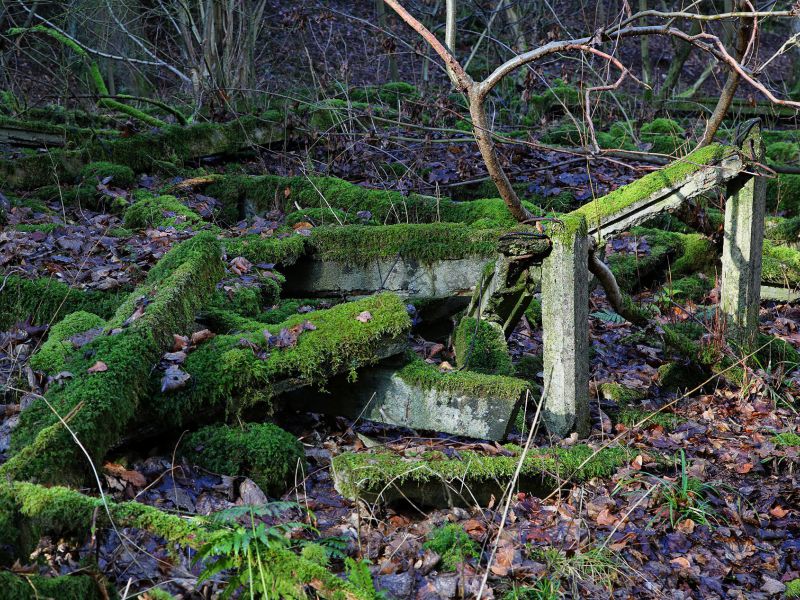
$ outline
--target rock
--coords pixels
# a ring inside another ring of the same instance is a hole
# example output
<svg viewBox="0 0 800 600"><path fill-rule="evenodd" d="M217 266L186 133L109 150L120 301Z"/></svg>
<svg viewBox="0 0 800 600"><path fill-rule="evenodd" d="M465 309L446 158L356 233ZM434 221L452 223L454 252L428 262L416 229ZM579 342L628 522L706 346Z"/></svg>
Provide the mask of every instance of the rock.
<svg viewBox="0 0 800 600"><path fill-rule="evenodd" d="M413 588L413 576L408 572L396 574L380 576L376 578L376 588L389 594L391 597L401 599L411 597Z"/></svg>
<svg viewBox="0 0 800 600"><path fill-rule="evenodd" d="M782 594L786 589L786 585L775 579L765 575L764 577L763 575L764 583L761 588L761 590L769 594L774 595Z"/></svg>
<svg viewBox="0 0 800 600"><path fill-rule="evenodd" d="M237 504L243 505L262 506L268 503L268 498L255 482L248 478L246 478L240 485L239 489L240 499Z"/></svg>

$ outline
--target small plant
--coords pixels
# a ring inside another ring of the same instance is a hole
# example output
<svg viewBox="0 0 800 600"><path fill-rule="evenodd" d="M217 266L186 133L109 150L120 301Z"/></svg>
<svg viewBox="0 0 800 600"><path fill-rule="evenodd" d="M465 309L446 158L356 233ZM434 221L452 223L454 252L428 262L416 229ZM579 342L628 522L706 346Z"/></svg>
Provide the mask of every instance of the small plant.
<svg viewBox="0 0 800 600"><path fill-rule="evenodd" d="M622 572L622 566L619 559L610 549L602 547L570 552L551 547L549 548L534 548L529 551L529 556L533 561L545 563L548 573L555 574L572 584L574 595L578 596L577 586L581 581L604 582L609 586ZM530 597L546 599L558 597L559 588L558 581L540 580L533 589L540 589L539 595ZM541 595L548 592L555 595L551 596Z"/></svg>
<svg viewBox="0 0 800 600"><path fill-rule="evenodd" d="M273 502L260 507L245 506L228 509L214 515L213 520L226 525L222 533L199 551L194 562L206 561L198 582L208 580L224 572L231 574L220 597L229 598L241 590L243 597L270 599L302 600L306 597L301 585L291 572L281 570L281 563L270 559L276 550L290 550L292 542L288 534L297 529L314 529L305 523L293 522L268 526L264 522L257 521L257 517L275 517L291 508L297 508L297 504L286 502ZM247 517L249 521L246 525L239 522L240 517Z"/></svg>
<svg viewBox="0 0 800 600"><path fill-rule="evenodd" d="M369 561L363 560L355 560L349 557L345 559L345 567L348 581L366 598L370 600L383 600L387 598L386 592L375 590L373 579L369 569Z"/></svg>
<svg viewBox="0 0 800 600"><path fill-rule="evenodd" d="M509 591L504 595L502 600L558 600L559 596L560 585L557 580L546 578L540 578L534 586L516 587Z"/></svg>
<svg viewBox="0 0 800 600"><path fill-rule="evenodd" d="M459 564L470 558L480 558L479 549L477 545L463 529L459 524L451 523L435 529L429 534L429 538L422 547L433 551L440 555L442 560L443 571L454 571Z"/></svg>
<svg viewBox="0 0 800 600"><path fill-rule="evenodd" d="M653 496L656 512L652 522L668 519L672 527L679 523L689 519L698 524L710 526L718 524L722 518L717 515L716 510L709 501L709 497L713 494L717 485L704 482L698 478L689 476L685 452L680 450L680 471L677 479L657 476L645 473L639 475L647 478L655 487ZM617 491L626 483L632 483L629 479L627 482L620 482L617 487Z"/></svg>
<svg viewBox="0 0 800 600"><path fill-rule="evenodd" d="M800 578L792 581L787 582L785 592L785 598L800 598Z"/></svg>

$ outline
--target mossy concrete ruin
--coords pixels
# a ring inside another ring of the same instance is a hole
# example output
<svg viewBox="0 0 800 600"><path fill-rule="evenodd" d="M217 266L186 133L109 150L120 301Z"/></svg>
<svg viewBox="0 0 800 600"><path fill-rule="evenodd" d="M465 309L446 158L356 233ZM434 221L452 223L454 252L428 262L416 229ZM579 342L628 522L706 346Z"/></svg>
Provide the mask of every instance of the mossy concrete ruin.
<svg viewBox="0 0 800 600"><path fill-rule="evenodd" d="M219 244L212 234L201 234L172 248L151 270L145 282L131 294L106 323L104 333L65 359L65 366L74 376L62 385L51 386L44 399L39 399L21 413L19 426L12 433L13 456L0 468L1 475L15 479L53 483L81 483L89 467L82 452L71 437L73 432L80 440L94 462L102 461L107 451L126 431L137 415L141 403L150 393L150 374L163 353L173 346L173 333L186 331L222 276ZM69 423L71 432L65 428L54 411Z"/></svg>
<svg viewBox="0 0 800 600"><path fill-rule="evenodd" d="M325 394L294 393L284 399L288 407L365 419L426 432L439 432L481 439L503 440L508 434L522 403L528 398L529 382L512 377L461 370L444 371L418 358L412 358L406 365L399 367L383 364L360 372L355 383L342 376L328 382Z"/></svg>
<svg viewBox="0 0 800 600"><path fill-rule="evenodd" d="M604 238L628 229L660 214L674 210L688 199L697 196L718 186L735 177L744 167L743 159L735 148L714 144L694 151L664 168L653 172L598 199L591 201L569 214L582 215L586 218L590 236Z"/></svg>
<svg viewBox="0 0 800 600"><path fill-rule="evenodd" d="M441 451L428 451L404 457L385 450L365 452L346 452L333 458L332 463L335 487L343 496L354 500L388 503L409 501L422 507L465 506L486 506L492 497L501 498L516 470L521 456L521 448L513 445L504 446L508 456L489 456L472 451L461 451L458 458L449 458ZM594 477L608 477L628 461L629 451L621 447L608 447L596 451L587 445L579 444L570 448L545 447L530 449L523 462L516 490L537 495L546 495L567 477L574 482L585 481Z"/></svg>
<svg viewBox="0 0 800 600"><path fill-rule="evenodd" d="M324 386L328 379L341 372L356 377L359 369L385 358L405 352L411 324L405 303L395 294L385 293L311 313L295 315L279 325L267 325L262 322L239 317L239 334L218 335L190 353L183 367L191 377L191 384L181 390L159 394L148 401L145 412L160 423L182 426L197 419L198 415L225 412L235 414L245 407L262 402L269 409L275 396L307 386ZM265 331L271 336L279 336L283 329L301 328L296 345L281 348L272 347L267 341Z"/></svg>

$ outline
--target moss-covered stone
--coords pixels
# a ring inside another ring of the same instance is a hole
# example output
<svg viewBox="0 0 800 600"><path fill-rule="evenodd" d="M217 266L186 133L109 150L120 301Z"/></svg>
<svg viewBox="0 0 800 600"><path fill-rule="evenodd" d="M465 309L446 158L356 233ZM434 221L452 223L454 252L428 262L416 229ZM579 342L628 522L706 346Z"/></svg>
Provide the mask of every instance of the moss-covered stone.
<svg viewBox="0 0 800 600"><path fill-rule="evenodd" d="M660 426L667 430L673 429L685 419L670 412L645 410L635 403L644 398L646 393L628 387L618 383L602 383L599 388L602 395L607 398L615 401L620 408L615 419L627 427L633 427L641 424L645 427Z"/></svg>
<svg viewBox="0 0 800 600"><path fill-rule="evenodd" d="M29 364L33 369L40 370L49 375L54 375L65 369L67 357L74 351L74 346L70 340L71 337L88 331L92 329L103 328L106 320L95 314L83 311L78 311L69 315L52 327L45 342L31 358Z"/></svg>
<svg viewBox="0 0 800 600"><path fill-rule="evenodd" d="M134 229L176 227L183 228L202 222L202 218L183 204L173 196L163 195L161 196L147 196L137 201L126 210L123 221L126 228Z"/></svg>
<svg viewBox="0 0 800 600"><path fill-rule="evenodd" d="M442 371L435 366L418 359L410 362L396 374L409 384L451 393L476 397L498 397L515 401L520 399L530 387L529 383L525 380L505 375L481 373L474 370L466 370Z"/></svg>
<svg viewBox="0 0 800 600"><path fill-rule="evenodd" d="M465 202L456 202L446 198L435 198L412 193L405 195L397 191L369 189L334 177L296 177L229 175L219 178L207 188L207 193L224 203L220 218L226 222L235 223L245 211L258 213L274 209L290 213L291 220L287 216L287 223L300 222L311 211L319 215L321 221L338 223L334 215L345 224L358 224L364 222L379 224L449 222L471 223L489 220L497 226L512 226L516 223L501 198L488 198ZM541 210L530 204L525 205L533 214L541 214ZM369 213L369 217L358 217L359 213ZM296 206L303 209L297 212Z"/></svg>
<svg viewBox="0 0 800 600"><path fill-rule="evenodd" d="M304 455L302 444L292 435L273 424L246 423L242 426L213 425L205 427L189 435L181 448L182 453L190 461L216 473L232 476L247 476L268 493L275 495L280 495L303 469Z"/></svg>
<svg viewBox="0 0 800 600"><path fill-rule="evenodd" d="M414 85L404 82L396 81L398 82L389 82L378 85L371 85L360 87L354 87L349 90L348 94L351 99L360 102L374 102L378 101L392 105L396 105L397 101L415 100L420 97L420 93Z"/></svg>
<svg viewBox="0 0 800 600"><path fill-rule="evenodd" d="M7 330L15 323L29 319L32 324L39 325L58 322L63 316L73 312L82 311L92 312L104 318L111 317L127 295L115 292L88 291L72 288L57 280L46 278L31 280L14 275L4 278L4 284L0 290L0 330Z"/></svg>
<svg viewBox="0 0 800 600"><path fill-rule="evenodd" d="M111 178L107 185L126 188L134 185L136 181L134 172L129 166L115 164L107 161L98 161L89 163L82 169L81 174L84 179L94 184L100 181L104 181L108 178Z"/></svg>
<svg viewBox="0 0 800 600"><path fill-rule="evenodd" d="M293 232L282 232L272 236L266 237L256 234L248 235L232 238L224 238L222 242L226 255L232 257L242 256L255 264L264 263L288 266L293 264L306 253L307 238Z"/></svg>
<svg viewBox="0 0 800 600"><path fill-rule="evenodd" d="M167 543L198 550L225 534L218 525L199 517L189 518L160 511L156 508L135 502L116 503L107 499L90 497L65 487L46 487L24 482L10 482L3 480L0 484L0 506L6 510L0 511L0 544L9 544L14 547L19 558L25 560L41 536L84 538L92 526L109 527L108 514L116 527L141 529L164 539ZM331 600L367 600L371 598L350 583L338 577L327 569L276 545L260 558L269 562L272 568L291 576L300 584L311 584L322 596Z"/></svg>
<svg viewBox="0 0 800 600"><path fill-rule="evenodd" d="M400 298L392 294L384 293L316 312L295 315L279 325L271 325L240 318L237 329L243 333L236 335L219 335L191 352L183 368L193 377L192 385L183 390L156 396L149 404L149 410L165 422L180 425L209 410L235 410L257 402L268 402L280 390L307 385L323 385L328 378L340 372L355 373L358 368L376 362L379 351L388 344L403 344L411 324L405 305ZM299 336L296 345L283 348L270 348L265 339L264 330L277 337L284 328L300 327L307 321L316 329L303 331ZM355 319L358 315L367 311L371 317L365 322Z"/></svg>
<svg viewBox="0 0 800 600"><path fill-rule="evenodd" d="M463 317L459 323L455 333L454 347L458 366L480 373L499 375L512 375L514 371L508 351L508 347L502 328L496 324L469 317Z"/></svg>
<svg viewBox="0 0 800 600"><path fill-rule="evenodd" d="M765 240L762 258L762 282L781 287L796 287L800 281L800 251L787 247L775 245Z"/></svg>
<svg viewBox="0 0 800 600"><path fill-rule="evenodd" d="M320 207L292 212L286 215L285 221L288 226L293 226L299 223L308 222L315 226L324 225L343 225L349 222L348 216L344 211L334 208Z"/></svg>
<svg viewBox="0 0 800 600"><path fill-rule="evenodd" d="M52 411L71 419L70 412L76 411L77 418L71 420L70 427L94 460L100 462L109 447L119 439L136 415L141 400L150 394L150 373L165 350L172 347L174 333L186 331L223 274L218 245L213 235L200 234L172 248L150 272L145 283L134 291L105 325L110 335L101 335L68 358L65 366L75 376L64 385L51 387L46 394L47 402L38 399L20 415L20 425L13 431L12 442L14 456L0 468L1 475L21 479L54 482L81 481L88 467L82 453ZM98 362L105 365L105 370L88 372Z"/></svg>
<svg viewBox="0 0 800 600"><path fill-rule="evenodd" d="M713 288L713 284L709 278L694 276L690 276L674 280L664 286L663 290L666 297L664 302L665 306L672 303L665 300L669 299L681 303L688 301L700 302Z"/></svg>
<svg viewBox="0 0 800 600"><path fill-rule="evenodd" d="M427 484L452 486L456 489L465 487L475 493L494 488L498 484L504 488L517 469L521 447L506 445L509 456L489 456L471 451L461 451L458 458L449 458L441 451L430 451L406 458L384 450L365 452L345 452L333 458L332 462L337 490L349 499L379 496L394 485L411 494L411 487L421 487ZM581 444L568 448L535 448L528 452L520 470L520 489L542 492L541 485L550 488L566 478L579 482L595 477L608 477L626 462L630 452L624 447L608 447L595 452L590 446Z"/></svg>

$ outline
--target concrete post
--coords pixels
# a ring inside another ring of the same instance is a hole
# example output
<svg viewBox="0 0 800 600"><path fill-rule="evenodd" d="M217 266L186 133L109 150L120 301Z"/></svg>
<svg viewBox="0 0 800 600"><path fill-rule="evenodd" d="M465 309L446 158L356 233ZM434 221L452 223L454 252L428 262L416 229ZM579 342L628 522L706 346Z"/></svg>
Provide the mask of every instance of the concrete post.
<svg viewBox="0 0 800 600"><path fill-rule="evenodd" d="M546 396L543 414L545 424L550 432L563 437L576 430L580 437L586 437L590 431L589 410L589 395L588 268L588 243L586 219L581 215L565 217L563 227L554 224L552 235L552 251L542 264L542 285L543 355Z"/></svg>
<svg viewBox="0 0 800 600"><path fill-rule="evenodd" d="M766 194L766 178L743 173L728 183L723 246L720 309L727 319L730 335L742 344L748 345L754 342L758 333L758 325ZM740 142L743 155L752 161L762 163L764 159L764 149L759 125L755 122Z"/></svg>

